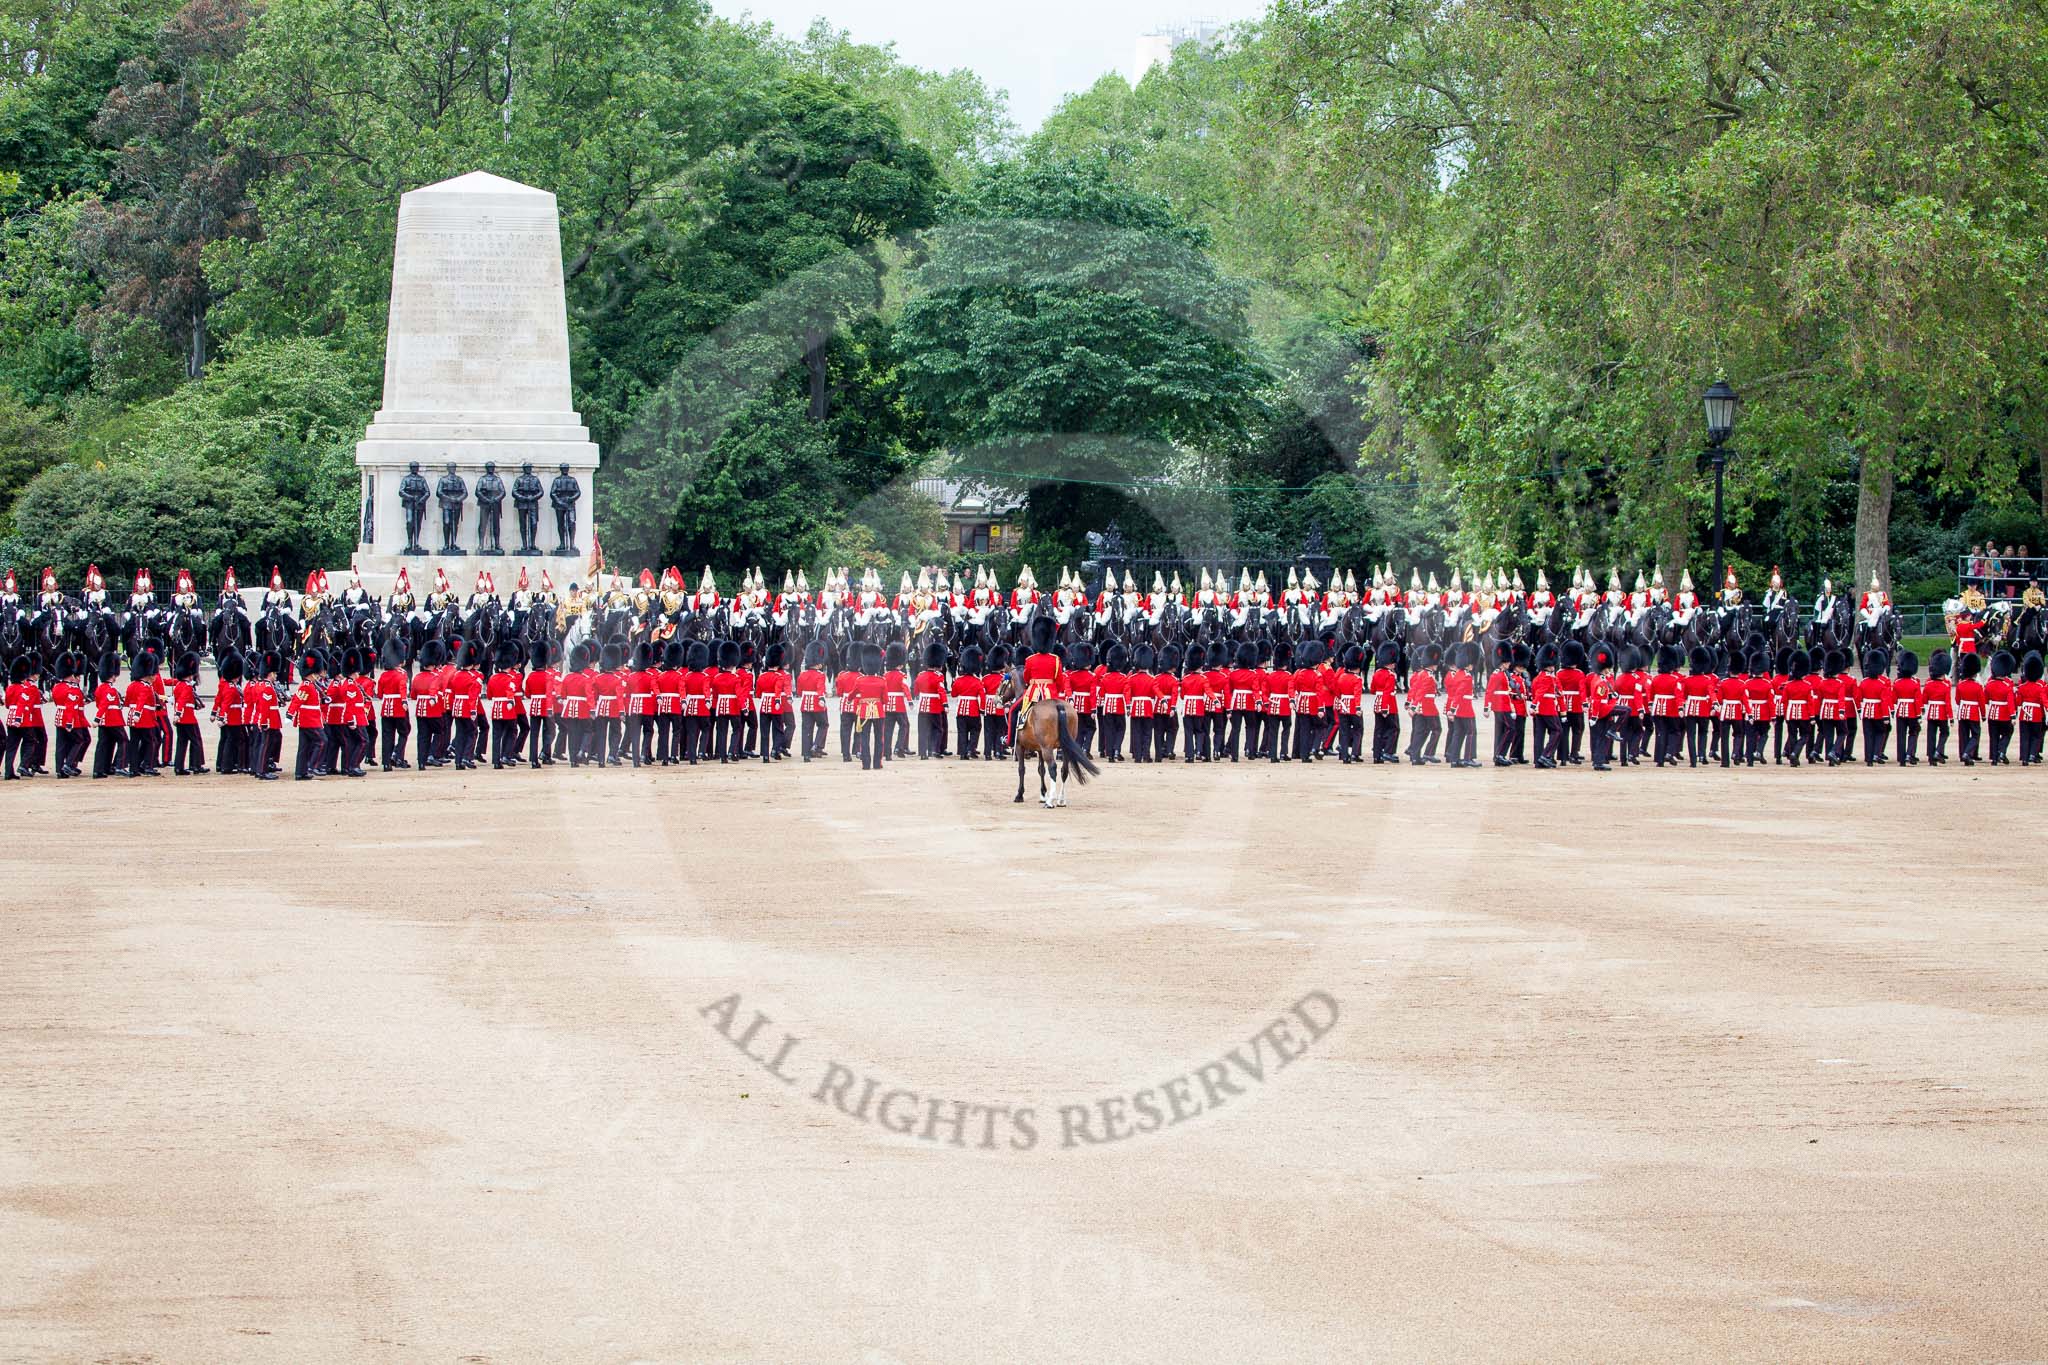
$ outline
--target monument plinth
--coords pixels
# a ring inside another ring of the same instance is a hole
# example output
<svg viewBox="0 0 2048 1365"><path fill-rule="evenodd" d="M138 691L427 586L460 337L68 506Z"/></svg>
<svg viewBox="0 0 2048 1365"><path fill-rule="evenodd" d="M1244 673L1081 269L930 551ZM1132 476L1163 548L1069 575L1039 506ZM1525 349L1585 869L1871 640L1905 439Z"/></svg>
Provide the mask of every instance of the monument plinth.
<svg viewBox="0 0 2048 1365"><path fill-rule="evenodd" d="M555 195L483 172L472 173L404 194L397 225L382 406L356 448L361 485L361 527L355 566L373 591L381 591L403 562L418 587L439 563L465 593L476 570L489 568L505 591L521 566L547 567L559 586L589 555L593 483L600 456L573 406L558 216Z"/></svg>

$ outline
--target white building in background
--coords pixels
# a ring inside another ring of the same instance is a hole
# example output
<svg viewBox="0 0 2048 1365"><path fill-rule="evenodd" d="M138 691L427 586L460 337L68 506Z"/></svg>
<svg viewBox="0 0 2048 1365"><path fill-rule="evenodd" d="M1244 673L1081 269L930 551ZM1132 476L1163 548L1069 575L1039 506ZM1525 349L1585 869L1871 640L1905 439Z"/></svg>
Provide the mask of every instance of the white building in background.
<svg viewBox="0 0 2048 1365"><path fill-rule="evenodd" d="M1208 46L1218 41L1227 27L1223 22L1211 19L1198 19L1165 26L1136 38L1130 77L1131 85L1136 86L1154 66L1169 64L1175 49L1182 44L1194 41Z"/></svg>

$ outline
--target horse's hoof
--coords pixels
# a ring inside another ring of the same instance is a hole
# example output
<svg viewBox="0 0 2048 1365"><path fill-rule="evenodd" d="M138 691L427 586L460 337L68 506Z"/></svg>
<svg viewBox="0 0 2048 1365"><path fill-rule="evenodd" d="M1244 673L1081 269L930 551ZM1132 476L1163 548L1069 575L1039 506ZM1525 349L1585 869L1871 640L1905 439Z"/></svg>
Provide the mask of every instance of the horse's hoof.
<svg viewBox="0 0 2048 1365"><path fill-rule="evenodd" d="M1021 804L1024 800L1024 799L1021 795L1013 798L1013 803Z"/></svg>

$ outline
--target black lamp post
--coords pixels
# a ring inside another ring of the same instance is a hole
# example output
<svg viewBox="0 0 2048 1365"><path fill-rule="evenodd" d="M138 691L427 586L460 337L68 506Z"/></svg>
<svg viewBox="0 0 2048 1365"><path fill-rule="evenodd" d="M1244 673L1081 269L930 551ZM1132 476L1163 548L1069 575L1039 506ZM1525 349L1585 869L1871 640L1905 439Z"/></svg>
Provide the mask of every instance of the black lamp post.
<svg viewBox="0 0 2048 1365"><path fill-rule="evenodd" d="M1702 399L1707 426L1708 454L1714 474L1714 530L1712 576L1711 583L1716 603L1720 602L1724 577L1724 521L1723 476L1730 453L1726 445L1733 431L1740 398L1724 379L1720 379L1705 391Z"/></svg>

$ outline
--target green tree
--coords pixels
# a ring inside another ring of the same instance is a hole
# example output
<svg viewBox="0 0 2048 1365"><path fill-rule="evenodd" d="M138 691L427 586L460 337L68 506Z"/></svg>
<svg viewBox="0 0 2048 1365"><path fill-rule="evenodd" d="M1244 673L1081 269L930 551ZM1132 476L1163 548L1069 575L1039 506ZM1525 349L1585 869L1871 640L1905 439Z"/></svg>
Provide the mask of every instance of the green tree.
<svg viewBox="0 0 2048 1365"><path fill-rule="evenodd" d="M814 74L888 110L903 134L928 152L949 184L960 185L980 168L1002 158L1011 150L1015 135L1005 90L991 90L979 76L964 67L945 72L927 71L901 62L893 44L875 45L855 43L847 32L822 19L815 20L801 41L783 44L779 52L792 70Z"/></svg>
<svg viewBox="0 0 2048 1365"><path fill-rule="evenodd" d="M969 453L997 486L1029 490L1032 527L1057 529L1077 551L1081 534L1114 503L1088 488L1221 473L1227 453L1243 441L1267 376L1251 354L1243 285L1222 275L1204 252L1205 234L1176 216L1162 199L1121 187L1101 168L1062 162L996 166L949 201L943 226L931 235L923 262L911 273L895 334L906 395L926 413L935 439Z"/></svg>

